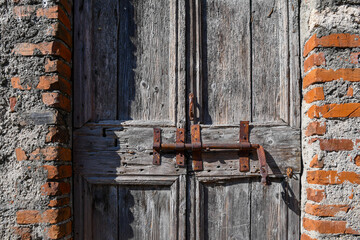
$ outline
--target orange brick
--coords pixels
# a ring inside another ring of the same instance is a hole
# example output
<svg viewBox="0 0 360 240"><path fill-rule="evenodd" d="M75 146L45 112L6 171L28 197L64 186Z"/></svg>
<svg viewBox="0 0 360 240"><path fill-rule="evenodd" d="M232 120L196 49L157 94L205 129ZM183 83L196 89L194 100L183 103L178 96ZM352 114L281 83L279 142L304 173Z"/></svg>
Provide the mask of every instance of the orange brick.
<svg viewBox="0 0 360 240"><path fill-rule="evenodd" d="M301 240L318 240L314 238L312 238L309 236L303 233L301 236Z"/></svg>
<svg viewBox="0 0 360 240"><path fill-rule="evenodd" d="M312 119L315 118L321 118L319 117L325 114L325 113L329 111L330 107L329 105L325 105L321 106L314 105L310 107L307 113L308 117Z"/></svg>
<svg viewBox="0 0 360 240"><path fill-rule="evenodd" d="M314 48L319 47L338 47L342 48L351 47L360 47L360 35L351 34L347 33L339 33L337 34L332 34L319 38L318 39L316 34L311 37L306 43L304 47L304 51L303 56L306 57Z"/></svg>
<svg viewBox="0 0 360 240"><path fill-rule="evenodd" d="M307 176L307 180L309 184L330 185L334 185L341 184L347 181L353 184L360 184L360 175L354 172L339 172L331 170L327 171L323 170L318 170L316 171L308 171Z"/></svg>
<svg viewBox="0 0 360 240"><path fill-rule="evenodd" d="M313 168L322 168L323 166L324 165L322 160L319 161L318 159L318 155L315 155L310 163L310 167Z"/></svg>
<svg viewBox="0 0 360 240"><path fill-rule="evenodd" d="M326 197L325 192L324 190L320 190L309 188L307 190L307 199L315 202L320 202Z"/></svg>
<svg viewBox="0 0 360 240"><path fill-rule="evenodd" d="M334 217L337 213L341 212L345 212L345 213L351 208L347 205L317 205L309 203L307 203L305 207L305 212L312 215L316 216L327 217Z"/></svg>
<svg viewBox="0 0 360 240"><path fill-rule="evenodd" d="M346 103L342 104L337 104L332 107L328 112L323 114L323 117L326 118L335 118L350 117L356 110L360 108L360 103Z"/></svg>
<svg viewBox="0 0 360 240"><path fill-rule="evenodd" d="M28 158L26 155L25 151L20 148L16 148L15 151L17 160L20 161L27 160Z"/></svg>
<svg viewBox="0 0 360 240"><path fill-rule="evenodd" d="M40 223L41 221L41 215L39 211L35 210L21 210L16 213L17 221L18 224L29 224Z"/></svg>
<svg viewBox="0 0 360 240"><path fill-rule="evenodd" d="M44 42L36 44L30 43L20 43L16 45L13 51L13 53L25 56L31 56L36 54L34 53L38 54L39 53L35 52L36 48L41 54L42 55L53 55L62 57L62 58L68 62L72 61L71 60L71 51L62 43L58 41L55 41L51 42Z"/></svg>
<svg viewBox="0 0 360 240"><path fill-rule="evenodd" d="M49 131L47 135L46 134L45 142L48 143L53 142L68 143L70 138L68 130L65 128L64 128L56 126L54 127L49 127Z"/></svg>
<svg viewBox="0 0 360 240"><path fill-rule="evenodd" d="M22 85L19 77L14 77L12 78L11 79L11 83L13 88L23 90L29 90L32 88L28 85L25 87L22 86Z"/></svg>
<svg viewBox="0 0 360 240"><path fill-rule="evenodd" d="M66 208L54 209L50 209L45 211L42 215L42 222L46 223L50 223L52 224L61 222L66 220L70 218L71 216L71 212L70 207L64 207Z"/></svg>
<svg viewBox="0 0 360 240"><path fill-rule="evenodd" d="M42 100L44 103L45 104L51 107L59 108L69 112L71 111L71 102L69 98L60 93L55 92L53 93L43 93L42 96Z"/></svg>
<svg viewBox="0 0 360 240"><path fill-rule="evenodd" d="M63 195L65 194L69 194L71 188L69 183L61 182L47 182L46 184L42 185L41 189L42 195L55 196Z"/></svg>
<svg viewBox="0 0 360 240"><path fill-rule="evenodd" d="M348 96L352 97L353 95L353 88L351 86L348 88L347 95Z"/></svg>
<svg viewBox="0 0 360 240"><path fill-rule="evenodd" d="M51 200L50 201L48 205L50 207L56 207L63 206L69 204L70 200L70 199L66 197L66 198L55 199Z"/></svg>
<svg viewBox="0 0 360 240"><path fill-rule="evenodd" d="M314 122L310 122L308 126L305 133L306 136L320 135L324 135L326 132L326 123Z"/></svg>
<svg viewBox="0 0 360 240"><path fill-rule="evenodd" d="M356 64L360 63L359 62L360 56L360 52L355 52L357 53L351 53L350 56L351 63Z"/></svg>
<svg viewBox="0 0 360 240"><path fill-rule="evenodd" d="M72 38L71 34L64 25L58 22L51 25L46 34L46 35L53 36L61 40L71 48L72 46Z"/></svg>
<svg viewBox="0 0 360 240"><path fill-rule="evenodd" d="M48 59L46 61L45 68L45 72L49 73L56 72L68 79L72 78L71 77L71 70L70 66L65 63L64 61L60 60L56 60L52 61Z"/></svg>
<svg viewBox="0 0 360 240"><path fill-rule="evenodd" d="M42 150L42 154L44 155L44 160L49 161L59 160L60 161L71 161L72 157L71 156L71 150L69 149L57 146L50 146Z"/></svg>
<svg viewBox="0 0 360 240"><path fill-rule="evenodd" d="M360 166L360 155L357 155L354 159L354 163L358 166Z"/></svg>
<svg viewBox="0 0 360 240"><path fill-rule="evenodd" d="M360 108L356 108L358 109L356 110L349 115L350 118L355 117L360 117Z"/></svg>
<svg viewBox="0 0 360 240"><path fill-rule="evenodd" d="M60 179L64 178L71 177L72 173L72 167L69 165L55 166L47 165L42 166L47 170L48 174L48 179Z"/></svg>
<svg viewBox="0 0 360 240"><path fill-rule="evenodd" d="M68 0L60 0L60 3L64 8L69 15L71 15L72 10L72 6L69 2Z"/></svg>
<svg viewBox="0 0 360 240"><path fill-rule="evenodd" d="M64 11L60 6L56 5L48 8L39 8L36 13L37 17L45 17L51 19L57 19L65 25L68 29L69 30L71 30L71 22L69 18Z"/></svg>
<svg viewBox="0 0 360 240"><path fill-rule="evenodd" d="M53 225L48 228L45 230L47 233L49 238L52 239L59 239L71 234L72 230L72 223L70 222L65 223L60 225Z"/></svg>
<svg viewBox="0 0 360 240"><path fill-rule="evenodd" d="M31 154L30 152L29 159L32 160L40 160L41 158L40 148L35 149Z"/></svg>
<svg viewBox="0 0 360 240"><path fill-rule="evenodd" d="M304 71L306 72L310 70L312 68L316 66L324 66L326 65L325 54L322 52L318 54L313 54L307 58L304 62Z"/></svg>
<svg viewBox="0 0 360 240"><path fill-rule="evenodd" d="M346 139L320 139L320 149L326 151L346 151L353 150L354 145L352 140Z"/></svg>
<svg viewBox="0 0 360 240"><path fill-rule="evenodd" d="M305 94L304 99L307 103L311 103L315 101L323 100L325 99L324 94L323 87L317 87L312 89Z"/></svg>
<svg viewBox="0 0 360 240"><path fill-rule="evenodd" d="M360 80L360 68L351 68L334 70L330 69L329 70L325 69L319 69L319 68L311 71L304 77L303 82L303 87L304 89L311 85L315 83L323 83L342 79L345 81L355 82L359 82Z"/></svg>
<svg viewBox="0 0 360 240"><path fill-rule="evenodd" d="M10 112L15 112L15 107L17 102L17 98L15 97L11 97L9 98Z"/></svg>
<svg viewBox="0 0 360 240"><path fill-rule="evenodd" d="M28 17L32 15L35 11L36 10L36 6L26 5L24 6L15 6L13 9L13 11L14 15L20 18Z"/></svg>
<svg viewBox="0 0 360 240"><path fill-rule="evenodd" d="M56 76L42 76L38 79L40 79L39 83L36 88L38 89L45 90L59 90L62 92L68 94L66 95L71 95L71 86L70 82L59 76L55 75Z"/></svg>
<svg viewBox="0 0 360 240"><path fill-rule="evenodd" d="M348 224L344 221L332 221L314 220L306 218L303 218L303 228L309 231L316 231L323 234L336 234L345 233L346 229L346 224Z"/></svg>

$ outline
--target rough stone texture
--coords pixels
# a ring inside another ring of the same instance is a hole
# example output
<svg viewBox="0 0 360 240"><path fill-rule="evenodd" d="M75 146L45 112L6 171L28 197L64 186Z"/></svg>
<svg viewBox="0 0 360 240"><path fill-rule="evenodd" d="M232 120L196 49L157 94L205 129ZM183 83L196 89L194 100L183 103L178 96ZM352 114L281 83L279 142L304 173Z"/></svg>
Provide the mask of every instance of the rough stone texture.
<svg viewBox="0 0 360 240"><path fill-rule="evenodd" d="M46 144L45 139L51 125L62 125L70 134L71 128L71 116L67 112L46 106L42 100L42 93L46 92L35 88L39 83L40 76L49 75L54 75L58 73L45 73L45 65L46 61L58 58L49 54L43 55L36 50L29 56L19 55L13 52L16 45L22 43L32 43L51 42L58 38L54 32L53 24L58 23L58 19L45 16L39 17L34 13L24 17L14 15L14 9L20 5L34 9L45 9L65 3L65 1L41 0L0 0L0 175L0 239L48 239L44 228L52 226L48 220L37 224L24 224L17 220L17 213L22 210L37 211L44 212L49 209L49 202L55 198L42 194L41 189L42 185L48 181L48 171L42 165L62 165L63 161L45 161L45 156L41 154L39 150L51 145L59 145L59 143ZM11 78L20 78L19 83L25 90L14 88L11 82ZM69 149L71 141L60 145ZM22 154L22 159L17 159L16 152ZM63 182L70 182L71 178L64 178ZM62 223L69 222L66 218ZM65 205L71 206L71 201ZM64 164L70 164L69 160ZM69 30L67 34L72 34Z"/></svg>
<svg viewBox="0 0 360 240"><path fill-rule="evenodd" d="M305 84L303 91L303 96L307 96L302 102L302 135L303 163L301 208L302 212L302 239L360 239L360 167L356 165L355 159L360 150L360 116L357 112L360 101L360 87L359 76L351 76L346 79L342 78L328 81L321 81L322 75L307 75L314 69L334 70L334 75L338 69L345 69L350 72L352 68L357 71L360 67L357 54L360 50L360 46L357 42L360 35L360 0L306 0L301 2L301 45L304 49L303 64L303 79L320 78L309 85ZM308 53L307 49L312 38L316 34L317 38L325 37L334 39L356 35L350 45L347 41L339 42L330 42L327 47L320 44ZM317 88L322 88L324 96L315 93ZM324 56L325 60L312 61L319 55ZM326 130L319 128L320 124L326 124ZM342 211L335 212L337 206L342 206Z"/></svg>

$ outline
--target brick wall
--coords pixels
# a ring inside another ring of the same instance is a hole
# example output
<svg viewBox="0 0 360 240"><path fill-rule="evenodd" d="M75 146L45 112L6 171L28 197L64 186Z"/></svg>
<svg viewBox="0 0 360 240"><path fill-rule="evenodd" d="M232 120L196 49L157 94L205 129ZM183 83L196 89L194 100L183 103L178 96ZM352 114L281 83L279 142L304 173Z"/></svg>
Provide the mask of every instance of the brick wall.
<svg viewBox="0 0 360 240"><path fill-rule="evenodd" d="M70 0L9 0L0 2L1 39L0 52L1 109L0 130L1 140L0 153L0 170L2 177L0 181L1 196L0 201L0 239L72 239L71 178L72 173L71 160L71 51L72 45L71 24L72 5Z"/></svg>
<svg viewBox="0 0 360 240"><path fill-rule="evenodd" d="M303 140L303 163L304 169L302 179L302 240L327 239L360 239L360 105L360 66L359 62L360 40L360 1L326 1L310 0L302 2L302 18L303 76L302 90L303 94L302 116Z"/></svg>

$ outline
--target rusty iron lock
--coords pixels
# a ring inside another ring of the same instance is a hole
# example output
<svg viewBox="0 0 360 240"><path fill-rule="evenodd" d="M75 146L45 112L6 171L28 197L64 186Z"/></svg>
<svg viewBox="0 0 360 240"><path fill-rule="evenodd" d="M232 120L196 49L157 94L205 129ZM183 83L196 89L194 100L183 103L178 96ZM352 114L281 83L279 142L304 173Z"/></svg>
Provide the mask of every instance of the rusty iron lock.
<svg viewBox="0 0 360 240"><path fill-rule="evenodd" d="M161 129L154 128L153 162L156 166L161 164L161 151L176 151L176 161L178 166L185 167L185 157L184 155L185 151L192 153L193 165L193 171L202 171L203 169L202 151L208 151L212 149L223 150L239 150L239 168L241 172L245 172L249 171L249 151L256 150L259 162L261 181L264 185L268 185L268 167L266 161L266 157L264 149L261 145L249 143L249 121L241 121L240 124L239 139L239 143L201 143L201 128L199 124L191 125L191 143L185 143L185 130L182 128L178 128L176 132L176 143L161 143Z"/></svg>

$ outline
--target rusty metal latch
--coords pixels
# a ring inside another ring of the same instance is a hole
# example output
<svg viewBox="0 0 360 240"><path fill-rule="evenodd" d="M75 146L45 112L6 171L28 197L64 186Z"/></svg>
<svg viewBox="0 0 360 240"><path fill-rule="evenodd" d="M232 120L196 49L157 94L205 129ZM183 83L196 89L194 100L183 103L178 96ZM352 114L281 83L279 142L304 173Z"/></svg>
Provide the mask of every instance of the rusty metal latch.
<svg viewBox="0 0 360 240"><path fill-rule="evenodd" d="M249 142L249 121L241 121L240 124L239 139L239 143L201 143L201 129L199 124L193 125L191 127L191 143L185 143L185 130L182 128L178 128L176 132L176 143L161 143L161 129L157 128L154 128L153 158L153 165L161 165L161 151L176 151L176 161L178 166L185 167L185 157L184 155L185 151L192 152L193 166L194 171L202 171L203 169L202 151L208 151L213 149L224 150L239 150L239 168L241 172L246 172L250 170L249 163L249 152L252 150L256 150L259 162L260 168L261 182L266 185L268 184L267 178L268 176L268 172L264 148L258 144L253 144Z"/></svg>

